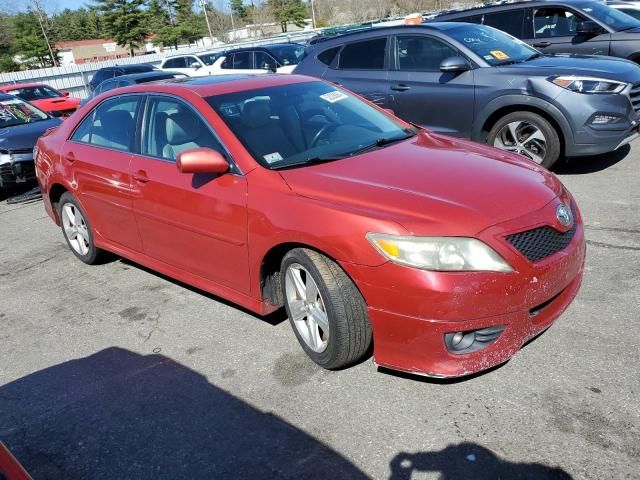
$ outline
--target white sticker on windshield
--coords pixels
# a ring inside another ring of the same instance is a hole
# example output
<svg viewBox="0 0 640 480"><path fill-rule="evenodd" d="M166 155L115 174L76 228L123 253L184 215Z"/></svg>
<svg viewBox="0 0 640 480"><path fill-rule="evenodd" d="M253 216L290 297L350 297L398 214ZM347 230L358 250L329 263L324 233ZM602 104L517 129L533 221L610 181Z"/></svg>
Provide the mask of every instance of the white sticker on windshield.
<svg viewBox="0 0 640 480"><path fill-rule="evenodd" d="M320 99L321 98L330 103L335 103L345 99L349 97L345 94L339 91L333 91L328 93L327 93L320 96Z"/></svg>
<svg viewBox="0 0 640 480"><path fill-rule="evenodd" d="M280 161L284 159L283 158L279 152L275 152L266 155L265 154L263 158L270 164L274 162Z"/></svg>

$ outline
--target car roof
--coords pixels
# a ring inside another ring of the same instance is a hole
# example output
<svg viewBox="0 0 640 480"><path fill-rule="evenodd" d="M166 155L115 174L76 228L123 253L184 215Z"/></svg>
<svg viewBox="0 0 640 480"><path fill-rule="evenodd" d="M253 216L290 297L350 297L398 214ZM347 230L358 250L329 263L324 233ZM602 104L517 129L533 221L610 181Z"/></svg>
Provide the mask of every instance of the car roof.
<svg viewBox="0 0 640 480"><path fill-rule="evenodd" d="M525 6L537 6L549 4L564 6L574 6L591 2L596 2L599 0L524 0L522 1L497 3L475 7L449 10L441 12L432 17L436 21L441 17L451 16L476 12L480 13L494 10L497 11L518 8Z"/></svg>
<svg viewBox="0 0 640 480"><path fill-rule="evenodd" d="M463 26L469 24L462 22L430 22L416 25L401 25L377 26L362 28L333 35L321 36L312 39L311 47L347 37L358 36L360 35L365 36L378 34L381 32L386 33L414 31L418 29L425 29L445 32L456 27Z"/></svg>
<svg viewBox="0 0 640 480"><path fill-rule="evenodd" d="M6 85L0 86L0 90L4 91L22 88L31 87L38 87L45 86L50 88L54 88L47 84L43 83L26 83L22 84L16 84Z"/></svg>
<svg viewBox="0 0 640 480"><path fill-rule="evenodd" d="M271 49L276 47L289 46L304 46L294 42L288 42L286 43L265 44L252 47L246 47L231 49L225 52L225 54L242 52L244 51L267 50L267 51Z"/></svg>
<svg viewBox="0 0 640 480"><path fill-rule="evenodd" d="M115 78L106 80L107 81L112 80L116 81L127 80L129 79L135 81L142 78L165 77L170 74L181 75L185 75L178 72L164 71L156 70L151 71L129 74L116 77Z"/></svg>
<svg viewBox="0 0 640 480"><path fill-rule="evenodd" d="M159 93L176 94L190 92L202 97L207 97L222 94L232 93L255 89L318 81L319 79L300 75L286 74L259 74L257 75L224 75L196 77L191 77L169 80L158 83L148 83L138 84L117 89L117 94L128 93Z"/></svg>

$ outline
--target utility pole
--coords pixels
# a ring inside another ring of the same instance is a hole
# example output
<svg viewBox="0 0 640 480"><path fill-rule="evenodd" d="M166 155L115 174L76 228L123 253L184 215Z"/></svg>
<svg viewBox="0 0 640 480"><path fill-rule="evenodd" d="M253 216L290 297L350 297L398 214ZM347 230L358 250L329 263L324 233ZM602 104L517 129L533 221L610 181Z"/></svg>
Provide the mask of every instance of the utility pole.
<svg viewBox="0 0 640 480"><path fill-rule="evenodd" d="M234 23L233 10L231 7L231 5L229 5L230 10L230 14L232 29L233 40L235 40L235 27Z"/></svg>
<svg viewBox="0 0 640 480"><path fill-rule="evenodd" d="M310 0L311 5L312 21L312 27L313 29L317 28L315 11L314 6L314 0Z"/></svg>
<svg viewBox="0 0 640 480"><path fill-rule="evenodd" d="M207 12L206 5L207 4L205 0L200 0L201 6L202 7L206 22L209 34L209 37L211 42L211 46L213 46L214 41L210 24Z"/></svg>
<svg viewBox="0 0 640 480"><path fill-rule="evenodd" d="M45 41L47 45L52 62L53 66L57 66L58 64L57 60L54 55L52 48L48 39L44 25L43 18L43 10L41 5L38 0L31 0L30 5L31 9L36 13L43 35Z"/></svg>

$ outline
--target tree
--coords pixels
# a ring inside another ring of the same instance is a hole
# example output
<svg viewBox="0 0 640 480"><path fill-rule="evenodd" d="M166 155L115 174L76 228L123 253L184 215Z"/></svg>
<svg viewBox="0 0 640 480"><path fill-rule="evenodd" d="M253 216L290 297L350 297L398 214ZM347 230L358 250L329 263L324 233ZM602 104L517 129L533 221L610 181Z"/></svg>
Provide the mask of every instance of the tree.
<svg viewBox="0 0 640 480"><path fill-rule="evenodd" d="M307 11L301 0L268 0L269 5L277 22L279 22L281 26L282 32L287 32L287 27L288 23L293 23L299 27L304 27L304 21L307 17Z"/></svg>
<svg viewBox="0 0 640 480"><path fill-rule="evenodd" d="M12 17L4 13L0 13L0 72L5 72L18 70L19 66L13 59L13 47L15 39L15 35L13 21Z"/></svg>
<svg viewBox="0 0 640 480"><path fill-rule="evenodd" d="M233 15L237 18L244 22L246 22L249 16L250 11L250 7L245 7L242 0L230 0L230 8Z"/></svg>
<svg viewBox="0 0 640 480"><path fill-rule="evenodd" d="M31 11L27 13L20 13L15 16L13 20L15 31L15 38L14 47L15 53L19 55L26 61L35 59L40 66L52 66L53 62L50 55L49 48L43 36L42 29L35 13ZM53 55L56 56L55 50Z"/></svg>
<svg viewBox="0 0 640 480"><path fill-rule="evenodd" d="M146 4L146 0L97 0L97 7L99 11L103 13L104 27L109 36L113 38L118 45L129 49L131 56L134 55L135 49L139 48L143 45L148 34L147 26L148 22L147 13L143 8Z"/></svg>

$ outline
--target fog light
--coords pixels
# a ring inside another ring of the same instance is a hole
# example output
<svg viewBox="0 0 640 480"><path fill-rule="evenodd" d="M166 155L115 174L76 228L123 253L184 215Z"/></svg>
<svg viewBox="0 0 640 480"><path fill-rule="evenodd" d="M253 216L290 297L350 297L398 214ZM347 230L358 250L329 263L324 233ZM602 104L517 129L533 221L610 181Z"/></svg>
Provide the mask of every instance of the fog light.
<svg viewBox="0 0 640 480"><path fill-rule="evenodd" d="M499 325L482 329L464 332L462 331L448 333L444 335L444 342L446 347L451 353L458 354L465 354L480 350L487 347L497 339L504 330L504 326Z"/></svg>
<svg viewBox="0 0 640 480"><path fill-rule="evenodd" d="M619 116L603 114L594 114L591 118L589 122L593 125L605 125L617 122L620 118Z"/></svg>

